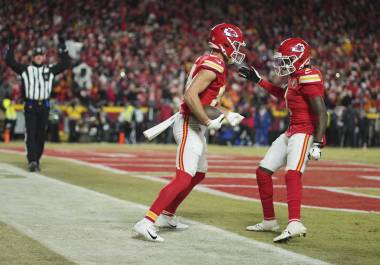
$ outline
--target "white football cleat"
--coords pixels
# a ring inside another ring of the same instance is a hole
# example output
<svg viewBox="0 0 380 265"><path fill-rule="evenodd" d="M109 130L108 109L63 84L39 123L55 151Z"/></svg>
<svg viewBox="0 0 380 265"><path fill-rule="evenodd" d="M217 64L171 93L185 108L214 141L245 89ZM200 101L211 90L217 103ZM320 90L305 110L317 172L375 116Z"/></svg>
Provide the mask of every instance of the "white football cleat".
<svg viewBox="0 0 380 265"><path fill-rule="evenodd" d="M280 243L285 242L291 238L298 236L306 236L307 229L306 228L301 222L297 221L293 221L291 222L290 222L285 230L278 236L272 240L276 243Z"/></svg>
<svg viewBox="0 0 380 265"><path fill-rule="evenodd" d="M150 241L158 242L162 242L165 240L157 234L157 231L155 227L152 222L144 218L135 224L134 228L133 228L135 232L136 232L140 235L141 235L145 238Z"/></svg>
<svg viewBox="0 0 380 265"><path fill-rule="evenodd" d="M180 222L180 218L174 215L172 216L168 216L164 214L160 214L155 223L156 226L162 228L167 228L179 230L183 230L188 229L189 226L186 224Z"/></svg>
<svg viewBox="0 0 380 265"><path fill-rule="evenodd" d="M278 225L277 220L263 220L263 221L254 225L245 227L247 228L245 229L249 231L262 232L266 232L268 231L273 232L277 232L280 230L280 226Z"/></svg>

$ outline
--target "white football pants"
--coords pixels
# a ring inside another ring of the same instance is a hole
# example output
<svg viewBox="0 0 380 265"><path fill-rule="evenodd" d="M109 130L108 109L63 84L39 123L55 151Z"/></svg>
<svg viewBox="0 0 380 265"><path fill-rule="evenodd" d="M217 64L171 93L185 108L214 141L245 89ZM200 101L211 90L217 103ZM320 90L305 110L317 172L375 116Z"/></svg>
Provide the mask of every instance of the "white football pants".
<svg viewBox="0 0 380 265"><path fill-rule="evenodd" d="M283 133L274 141L264 157L260 163L260 167L266 168L273 172L277 171L281 167L286 165L285 171L291 170L295 170L303 173L306 167L308 160L307 156L310 148L313 142L313 137L314 136L302 133L297 133L289 137L284 133Z"/></svg>
<svg viewBox="0 0 380 265"><path fill-rule="evenodd" d="M179 114L176 119L173 126L173 133L176 143L178 144L176 160L176 168L180 170L184 171L193 176L194 176L196 172L201 172L206 173L208 168L207 155L207 145L206 141L205 134L207 127L200 124L198 120L192 116Z"/></svg>

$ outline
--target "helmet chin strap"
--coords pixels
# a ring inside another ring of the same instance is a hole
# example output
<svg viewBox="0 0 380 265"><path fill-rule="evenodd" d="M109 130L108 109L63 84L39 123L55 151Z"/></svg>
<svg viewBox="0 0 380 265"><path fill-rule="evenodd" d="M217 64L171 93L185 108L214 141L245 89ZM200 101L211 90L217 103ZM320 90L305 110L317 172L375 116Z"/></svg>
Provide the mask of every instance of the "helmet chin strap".
<svg viewBox="0 0 380 265"><path fill-rule="evenodd" d="M222 45L219 45L219 48L221 52L223 55L224 56L227 58L228 58L226 51Z"/></svg>
<svg viewBox="0 0 380 265"><path fill-rule="evenodd" d="M307 65L310 63L310 58L308 58L308 59L304 61L305 62L300 65L300 69L302 69Z"/></svg>

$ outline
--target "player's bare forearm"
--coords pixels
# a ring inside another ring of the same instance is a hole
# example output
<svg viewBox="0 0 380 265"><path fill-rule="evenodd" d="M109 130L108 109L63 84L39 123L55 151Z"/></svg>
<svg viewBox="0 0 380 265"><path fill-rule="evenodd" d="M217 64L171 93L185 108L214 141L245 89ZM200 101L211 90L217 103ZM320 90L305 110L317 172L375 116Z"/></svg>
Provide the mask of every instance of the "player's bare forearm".
<svg viewBox="0 0 380 265"><path fill-rule="evenodd" d="M191 91L187 92L186 91L184 98L187 105L193 114L202 124L206 124L209 119L201 103L198 93L190 92Z"/></svg>
<svg viewBox="0 0 380 265"><path fill-rule="evenodd" d="M207 70L201 70L192 81L192 82L185 92L184 99L186 104L189 108L193 114L201 123L206 125L209 119L203 107L199 97L199 94L207 88L212 81L216 78L216 74L214 72Z"/></svg>
<svg viewBox="0 0 380 265"><path fill-rule="evenodd" d="M326 107L323 98L319 96L320 97L314 97L309 100L311 108L313 112L317 117L316 131L315 132L314 137L314 141L317 142L322 142L323 137L325 133L327 125L327 116Z"/></svg>

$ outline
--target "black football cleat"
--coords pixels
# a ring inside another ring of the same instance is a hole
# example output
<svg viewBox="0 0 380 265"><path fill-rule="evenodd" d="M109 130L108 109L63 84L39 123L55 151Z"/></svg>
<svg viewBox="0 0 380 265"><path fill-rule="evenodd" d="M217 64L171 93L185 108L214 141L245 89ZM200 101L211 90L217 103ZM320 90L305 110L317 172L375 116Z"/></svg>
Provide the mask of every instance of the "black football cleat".
<svg viewBox="0 0 380 265"><path fill-rule="evenodd" d="M30 162L28 168L29 166L29 171L32 172L38 171L39 167L37 163L38 162L32 161L34 162Z"/></svg>

